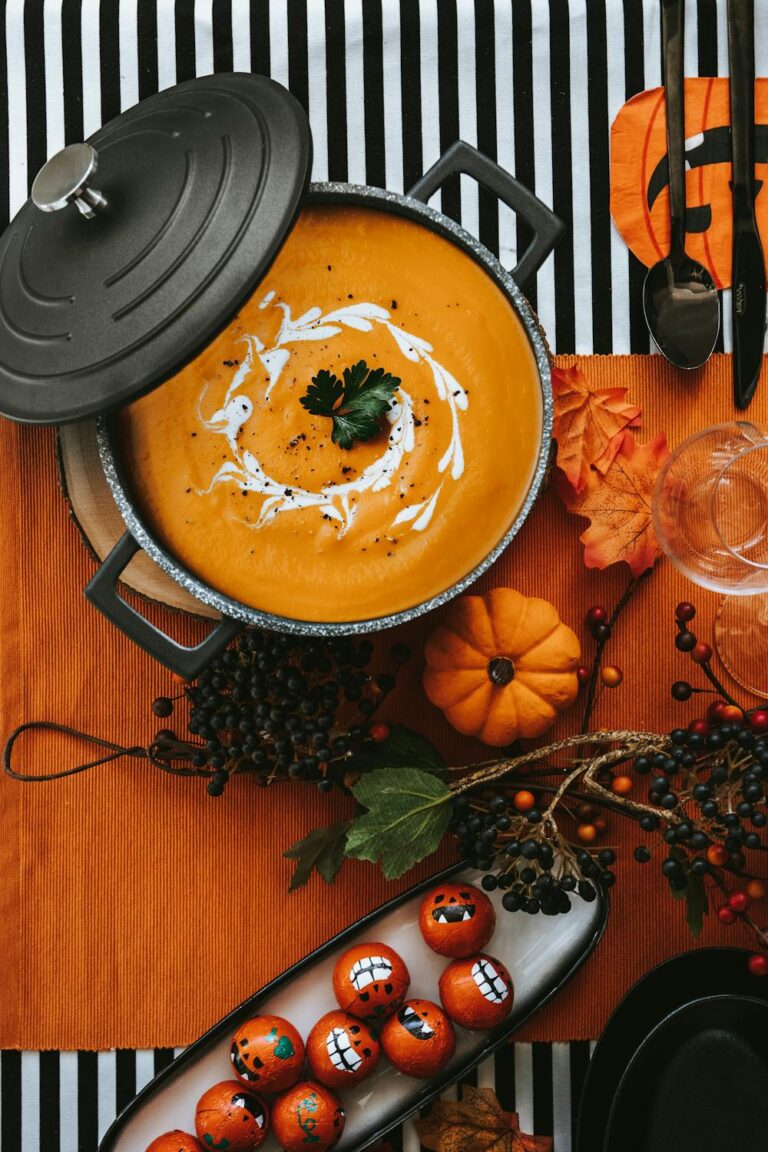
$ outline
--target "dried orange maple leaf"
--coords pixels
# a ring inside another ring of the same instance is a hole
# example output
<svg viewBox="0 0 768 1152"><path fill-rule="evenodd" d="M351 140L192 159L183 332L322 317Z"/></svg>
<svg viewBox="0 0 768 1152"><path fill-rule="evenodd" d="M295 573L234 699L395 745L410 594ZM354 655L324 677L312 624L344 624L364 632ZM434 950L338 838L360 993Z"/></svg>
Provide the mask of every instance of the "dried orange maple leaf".
<svg viewBox="0 0 768 1152"><path fill-rule="evenodd" d="M520 1133L518 1115L504 1111L492 1089L479 1089L465 1084L462 1089L462 1099L457 1102L439 1100L433 1104L427 1117L415 1122L422 1145L433 1152L551 1152L553 1142L551 1138Z"/></svg>
<svg viewBox="0 0 768 1152"><path fill-rule="evenodd" d="M591 387L578 366L565 369L553 368L552 383L555 402L553 435L557 442L557 464L576 493L581 493L587 484L591 467L605 474L612 463L619 448L623 431L629 426L637 426L641 416L641 410L625 400L627 389L623 387L595 389Z"/></svg>
<svg viewBox="0 0 768 1152"><path fill-rule="evenodd" d="M569 510L591 520L590 527L579 537L585 546L584 560L587 567L603 569L619 561L626 561L635 577L653 566L661 551L652 525L651 502L654 485L660 468L669 453L665 435L661 433L645 445L639 445L632 434L625 431L612 464L604 476L592 470L586 489L581 496L575 496L562 484L561 493Z"/></svg>

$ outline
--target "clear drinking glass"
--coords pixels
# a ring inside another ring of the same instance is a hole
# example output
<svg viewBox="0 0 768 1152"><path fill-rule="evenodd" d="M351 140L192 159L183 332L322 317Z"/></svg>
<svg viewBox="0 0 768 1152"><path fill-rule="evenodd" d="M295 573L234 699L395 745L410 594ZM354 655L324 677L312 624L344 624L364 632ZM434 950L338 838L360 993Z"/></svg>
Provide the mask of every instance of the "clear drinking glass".
<svg viewBox="0 0 768 1152"><path fill-rule="evenodd" d="M653 499L653 520L660 544L673 563L695 583L726 595L718 610L715 627L715 641L720 658L734 679L752 693L768 698L768 430L745 420L708 428L686 439L669 457L658 476Z"/></svg>

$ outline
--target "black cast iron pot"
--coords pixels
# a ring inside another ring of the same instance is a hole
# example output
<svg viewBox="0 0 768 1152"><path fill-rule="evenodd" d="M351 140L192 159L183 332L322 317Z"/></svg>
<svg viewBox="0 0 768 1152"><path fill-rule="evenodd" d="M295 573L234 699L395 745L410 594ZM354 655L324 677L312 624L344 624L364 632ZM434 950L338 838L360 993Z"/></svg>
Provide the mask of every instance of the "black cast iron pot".
<svg viewBox="0 0 768 1152"><path fill-rule="evenodd" d="M421 615L460 593L489 567L519 531L539 492L548 463L552 426L552 400L549 353L537 319L521 291L562 236L563 226L550 210L502 168L466 143L457 140L404 196L372 187L330 183L305 185L312 153L308 125L302 109L285 89L262 77L235 74L188 81L143 102L96 133L86 145L76 145L53 158L37 176L31 197L0 243L0 320L11 338L10 355L0 358L0 411L12 418L38 423L60 423L97 415L100 463L128 529L84 590L89 600L136 643L184 678L193 679L246 624L292 633L326 636L376 631ZM475 260L506 296L528 335L538 369L543 414L541 440L529 491L512 525L480 564L440 594L396 614L351 622L321 623L276 616L238 602L200 581L158 542L142 520L121 460L111 412L160 384L196 355L235 313L263 277L304 203L338 203L368 206L404 216L448 239ZM118 594L117 581L140 548L192 595L221 613L222 619L199 645L185 648L152 624ZM447 179L461 172L471 176L516 212L532 230L531 244L511 273L468 232L426 203ZM143 220L130 227L135 206L154 213L143 247L133 238ZM173 228L182 232L166 265L160 259ZM118 300L123 282L143 275L126 302ZM70 299L68 336L50 328L62 325L63 300ZM18 261L17 285L2 275L9 257ZM82 278L75 291L65 292L79 271ZM29 329L37 330L31 358ZM184 178L176 178L183 152ZM36 286L53 280L45 295ZM22 305L24 326L14 319ZM58 355L62 367L50 370Z"/></svg>

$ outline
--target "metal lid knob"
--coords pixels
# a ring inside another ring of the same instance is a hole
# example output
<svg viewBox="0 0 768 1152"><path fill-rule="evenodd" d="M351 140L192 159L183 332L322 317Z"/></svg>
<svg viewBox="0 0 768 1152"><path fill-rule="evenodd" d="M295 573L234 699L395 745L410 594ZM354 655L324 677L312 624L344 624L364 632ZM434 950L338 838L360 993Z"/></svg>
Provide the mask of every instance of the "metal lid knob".
<svg viewBox="0 0 768 1152"><path fill-rule="evenodd" d="M62 209L73 202L84 217L91 219L107 206L106 196L89 184L98 169L98 157L96 150L89 144L84 142L67 146L48 160L38 173L32 185L31 196L33 203L43 212L54 212Z"/></svg>

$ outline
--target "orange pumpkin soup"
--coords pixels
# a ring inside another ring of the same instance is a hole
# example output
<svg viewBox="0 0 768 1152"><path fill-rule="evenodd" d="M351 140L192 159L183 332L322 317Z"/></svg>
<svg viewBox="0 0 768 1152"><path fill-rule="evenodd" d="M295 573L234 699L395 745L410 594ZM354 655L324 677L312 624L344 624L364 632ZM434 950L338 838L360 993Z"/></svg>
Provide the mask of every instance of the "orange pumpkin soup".
<svg viewBox="0 0 768 1152"><path fill-rule="evenodd" d="M120 412L120 447L143 519L159 541L202 581L246 605L297 620L341 622L378 617L411 607L446 589L480 563L507 531L527 493L540 449L542 404L536 363L524 329L507 298L475 261L453 244L416 223L385 212L355 206L306 207L263 282L234 319L199 356L165 384ZM308 413L299 400L322 368L338 376L360 360L401 380L378 436L345 450L331 441L332 419Z"/></svg>

